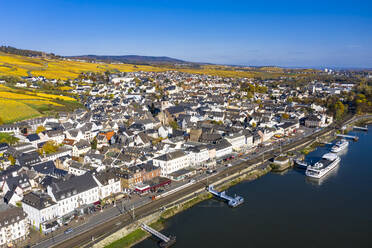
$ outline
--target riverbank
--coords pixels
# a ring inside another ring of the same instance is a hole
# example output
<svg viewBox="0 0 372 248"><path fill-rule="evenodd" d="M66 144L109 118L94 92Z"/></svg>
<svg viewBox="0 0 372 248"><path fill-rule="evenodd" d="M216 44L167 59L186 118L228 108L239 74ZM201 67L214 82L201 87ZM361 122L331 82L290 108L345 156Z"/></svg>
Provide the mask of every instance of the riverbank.
<svg viewBox="0 0 372 248"><path fill-rule="evenodd" d="M155 229L159 231L163 229L167 220L199 203L211 198L212 198L212 195L204 190L195 192L191 198L187 197L180 201L170 204L171 206L163 211L159 211L145 218L138 220L134 223L120 230L94 245L93 248L119 248L133 246L151 236L140 228L140 224L144 223L148 224ZM219 190L222 191L227 189L244 181L252 181L257 179L270 172L272 168L268 165L264 168L255 168L259 165L256 164L249 167L249 172L243 171L233 174L227 179L221 180L212 184Z"/></svg>

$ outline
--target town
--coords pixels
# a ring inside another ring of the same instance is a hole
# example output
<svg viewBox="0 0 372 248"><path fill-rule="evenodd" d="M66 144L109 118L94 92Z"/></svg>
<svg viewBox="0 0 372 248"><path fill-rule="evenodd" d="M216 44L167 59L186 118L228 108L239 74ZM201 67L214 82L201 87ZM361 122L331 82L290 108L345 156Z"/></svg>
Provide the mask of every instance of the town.
<svg viewBox="0 0 372 248"><path fill-rule="evenodd" d="M2 201L0 205L0 246L38 241L52 232L68 235L74 230L69 226L75 221L86 221L90 216L102 214L113 206L120 205L128 209L137 207L193 184L197 181L258 156L263 152L303 138L330 125L345 112L342 99L356 87L353 83L324 82L315 80L306 82L304 87L286 83L282 80L260 80L248 78L231 78L173 71L157 72L140 72L110 73L95 77L86 72L78 79L70 83L70 93L77 96L84 107L71 112L60 112L54 116L40 117L0 126L0 132L12 136L14 141L0 140L1 169L0 182ZM36 82L47 79L41 77L26 77L13 86L19 88L31 86L38 88ZM336 98L342 106L331 110L318 101ZM336 72L325 70L322 74L329 75Z"/></svg>

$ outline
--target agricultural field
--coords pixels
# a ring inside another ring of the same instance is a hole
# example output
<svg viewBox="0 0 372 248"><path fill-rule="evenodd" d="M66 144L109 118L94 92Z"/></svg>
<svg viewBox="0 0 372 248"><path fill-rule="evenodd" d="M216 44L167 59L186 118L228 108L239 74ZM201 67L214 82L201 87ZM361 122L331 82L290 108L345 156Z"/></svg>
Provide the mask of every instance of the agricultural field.
<svg viewBox="0 0 372 248"><path fill-rule="evenodd" d="M276 67L261 67L257 68L253 67L237 67L217 65L203 65L198 68L178 68L171 65L152 66L148 65L114 64L98 62L94 63L57 59L39 58L34 58L4 53L0 52L0 75L13 76L43 76L50 79L59 79L64 80L77 78L80 73L85 72L94 72L117 71L125 72L142 71L150 71L157 72L171 70L175 70L188 73L202 74L206 74L214 76L229 77L244 77L251 78L255 77L268 78L277 78L283 76L290 76L282 68ZM301 71L310 73L313 71L306 71ZM296 74L303 76L307 74Z"/></svg>
<svg viewBox="0 0 372 248"><path fill-rule="evenodd" d="M0 99L0 117L4 123L9 123L22 120L36 117L41 116L41 113L26 104L19 101L13 100L4 99Z"/></svg>
<svg viewBox="0 0 372 248"><path fill-rule="evenodd" d="M66 96L51 94L44 93L40 92L35 92L23 89L15 89L0 85L0 119L5 123L10 123L22 120L41 116L46 115L52 115L56 113L56 111L70 111L80 106L76 99Z"/></svg>
<svg viewBox="0 0 372 248"><path fill-rule="evenodd" d="M144 65L118 64L92 63L57 59L37 58L33 58L10 54L0 52L0 75L15 76L43 76L52 79L61 79L63 80L76 78L81 72L104 72L108 70L116 70L125 72L138 71L165 71L165 68L156 67Z"/></svg>

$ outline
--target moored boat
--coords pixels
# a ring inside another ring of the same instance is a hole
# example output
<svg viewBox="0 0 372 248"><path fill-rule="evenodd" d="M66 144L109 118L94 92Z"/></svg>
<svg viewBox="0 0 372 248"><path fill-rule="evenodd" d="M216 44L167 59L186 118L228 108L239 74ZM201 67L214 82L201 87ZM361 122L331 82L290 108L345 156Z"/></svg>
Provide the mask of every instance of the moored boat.
<svg viewBox="0 0 372 248"><path fill-rule="evenodd" d="M340 161L341 160L339 156L334 153L325 153L320 160L313 165L308 165L305 173L306 175L307 176L315 178L320 178L336 167L337 165Z"/></svg>
<svg viewBox="0 0 372 248"><path fill-rule="evenodd" d="M337 153L342 151L348 147L349 143L346 139L342 139L336 143L331 149L331 152Z"/></svg>

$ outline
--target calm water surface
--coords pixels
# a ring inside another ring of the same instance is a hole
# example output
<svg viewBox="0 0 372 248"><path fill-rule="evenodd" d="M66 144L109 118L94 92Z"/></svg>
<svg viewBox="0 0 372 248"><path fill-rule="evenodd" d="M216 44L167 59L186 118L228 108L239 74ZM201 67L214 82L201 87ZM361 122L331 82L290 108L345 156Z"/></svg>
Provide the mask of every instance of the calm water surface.
<svg viewBox="0 0 372 248"><path fill-rule="evenodd" d="M271 173L255 181L242 183L228 190L228 193L242 195L245 199L245 204L235 209L229 208L225 203L212 199L201 203L192 208L173 217L167 223L163 233L177 235L177 242L174 247L180 248L201 247L326 247L372 247L372 125L367 132L351 132L360 137L359 142L351 142L346 152L341 155L340 165L322 179L313 181L306 178L303 171L292 169L283 174L275 174ZM314 162L330 149L326 146L318 149L305 158ZM150 238L135 246L138 248L147 247L158 247L156 239Z"/></svg>

